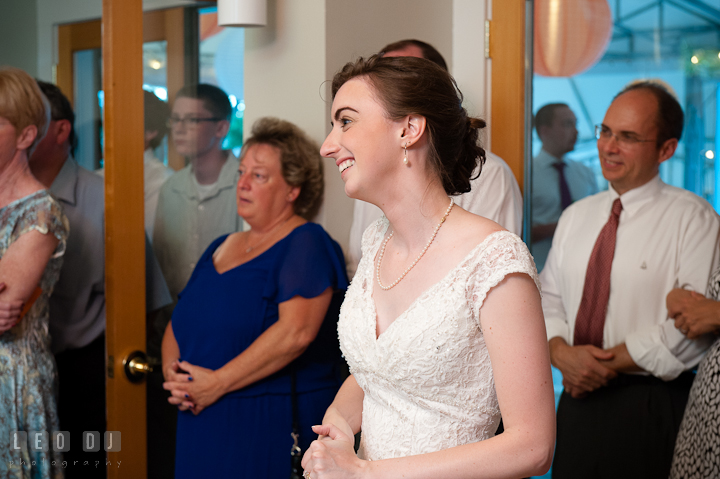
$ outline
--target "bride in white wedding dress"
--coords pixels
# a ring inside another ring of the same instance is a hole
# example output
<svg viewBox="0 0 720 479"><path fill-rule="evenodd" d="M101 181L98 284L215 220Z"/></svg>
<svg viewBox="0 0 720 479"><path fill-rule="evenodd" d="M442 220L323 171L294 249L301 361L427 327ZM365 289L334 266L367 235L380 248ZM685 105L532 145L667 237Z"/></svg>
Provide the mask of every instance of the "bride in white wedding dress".
<svg viewBox="0 0 720 479"><path fill-rule="evenodd" d="M303 457L306 478L509 478L543 474L549 468L554 448L555 422L551 373L536 268L523 241L490 220L472 214L453 204L450 197L470 190L470 178L486 155L476 140L485 122L468 116L454 81L446 72L427 60L414 58L382 58L375 56L347 64L333 79L332 129L321 149L321 155L335 159L349 196L373 203L382 209L385 216L367 229L363 237L361 261L342 308L338 329L342 350L353 374L347 379L315 432L320 435ZM357 456L353 449L353 435L362 429L362 440ZM504 433L494 435L502 415Z"/></svg>

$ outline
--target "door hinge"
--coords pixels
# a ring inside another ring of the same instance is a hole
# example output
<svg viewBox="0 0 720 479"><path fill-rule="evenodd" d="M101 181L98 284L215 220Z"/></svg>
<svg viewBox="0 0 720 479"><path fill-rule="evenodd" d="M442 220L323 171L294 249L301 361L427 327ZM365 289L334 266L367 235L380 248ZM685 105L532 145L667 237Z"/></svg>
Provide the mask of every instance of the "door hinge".
<svg viewBox="0 0 720 479"><path fill-rule="evenodd" d="M485 24L484 47L484 55L486 59L490 59L490 27L491 21L489 20L485 20Z"/></svg>

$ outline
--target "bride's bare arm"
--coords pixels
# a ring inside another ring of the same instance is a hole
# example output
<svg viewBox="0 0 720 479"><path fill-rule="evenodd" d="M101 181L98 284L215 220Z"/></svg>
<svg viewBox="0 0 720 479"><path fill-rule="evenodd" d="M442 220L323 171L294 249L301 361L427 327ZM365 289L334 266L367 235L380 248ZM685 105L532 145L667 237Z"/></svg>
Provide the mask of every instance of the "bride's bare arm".
<svg viewBox="0 0 720 479"><path fill-rule="evenodd" d="M329 406L323 419L323 425L333 425L337 427L350 437L360 431L362 415L362 406L364 397L364 393L353 376L351 374L346 380L338 392L332 404Z"/></svg>
<svg viewBox="0 0 720 479"><path fill-rule="evenodd" d="M314 431L334 439L314 442L305 457L304 464L307 469L322 471L322 478L420 478L436 479L440 477L468 478L508 478L541 475L549 468L552 458L555 436L554 402L548 348L539 294L531 278L523 274L512 274L489 292L480 311L482 328L492 364L498 399L503 419L505 430L502 434L486 440L427 454L371 462L361 461L354 456L350 439L341 429L326 425Z"/></svg>

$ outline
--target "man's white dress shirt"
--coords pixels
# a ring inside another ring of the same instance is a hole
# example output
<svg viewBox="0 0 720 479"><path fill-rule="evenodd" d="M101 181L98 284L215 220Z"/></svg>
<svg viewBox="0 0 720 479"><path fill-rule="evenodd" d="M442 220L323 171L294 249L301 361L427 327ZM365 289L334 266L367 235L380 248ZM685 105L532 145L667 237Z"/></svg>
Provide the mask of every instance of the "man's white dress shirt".
<svg viewBox="0 0 720 479"><path fill-rule="evenodd" d="M579 162L566 159L559 159L542 149L533 160L532 218L532 226L556 223L562 214L561 196L559 182L559 171L552 165L561 162L565 163L564 174L573 202L599 192L594 174L590 168ZM543 269L549 251L552 244L552 236L538 241L533 240L531 250L539 272Z"/></svg>
<svg viewBox="0 0 720 479"><path fill-rule="evenodd" d="M520 236L522 231L522 218L523 202L518 184L509 166L499 157L490 152L486 152L486 161L483 167L480 177L471 182L471 191L455 197L455 203L469 212L491 219L510 231ZM382 216L382 211L375 205L359 200L355 200L352 226L350 232L348 262L348 277L353 278L361 257L361 247L362 235L367 228Z"/></svg>
<svg viewBox="0 0 720 479"><path fill-rule="evenodd" d="M620 196L623 208L620 216L611 275L611 286L603 337L605 349L625 343L634 362L649 373L664 380L670 380L696 365L711 343L713 338L689 340L674 327L674 321L667 317L665 297L673 288L682 287L704 292L710 273L716 268L719 258L718 242L720 231L720 218L706 201L691 192L667 185L656 177L651 181ZM619 196L610 186L609 190L576 202L567 208L560 219L545 268L541 274L543 293L542 305L549 339L560 336L572 346L576 318L582 296L588 261L600 231L608 220L613 202Z"/></svg>

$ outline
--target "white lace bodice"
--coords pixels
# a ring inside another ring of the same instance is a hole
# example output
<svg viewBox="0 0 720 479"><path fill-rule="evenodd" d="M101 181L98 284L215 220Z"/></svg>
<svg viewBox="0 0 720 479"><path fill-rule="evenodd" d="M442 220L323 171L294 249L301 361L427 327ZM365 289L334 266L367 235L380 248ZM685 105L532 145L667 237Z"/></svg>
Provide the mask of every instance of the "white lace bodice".
<svg viewBox="0 0 720 479"><path fill-rule="evenodd" d="M540 287L535 266L526 246L518 236L506 231L492 233L442 279L427 290L376 339L376 310L372 296L374 284L374 259L388 227L388 220L383 217L367 229L363 237L362 258L342 306L338 328L341 347L353 375L364 392L361 445L358 454L361 458L375 460L426 453L493 437L500 419L491 363L480 326L480 309L488 292L508 274L517 272L529 274Z"/></svg>

